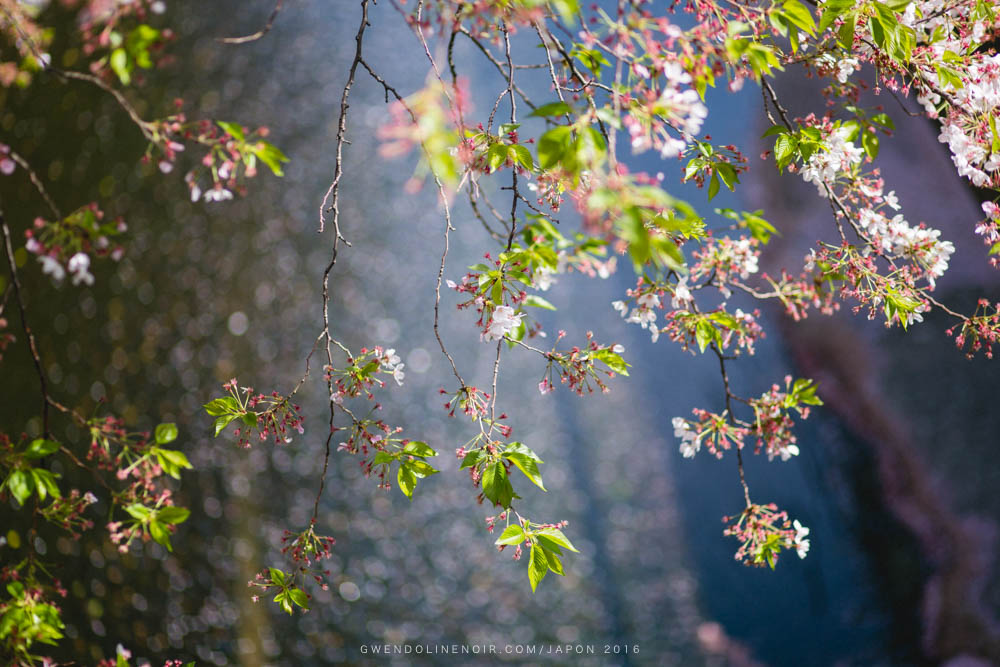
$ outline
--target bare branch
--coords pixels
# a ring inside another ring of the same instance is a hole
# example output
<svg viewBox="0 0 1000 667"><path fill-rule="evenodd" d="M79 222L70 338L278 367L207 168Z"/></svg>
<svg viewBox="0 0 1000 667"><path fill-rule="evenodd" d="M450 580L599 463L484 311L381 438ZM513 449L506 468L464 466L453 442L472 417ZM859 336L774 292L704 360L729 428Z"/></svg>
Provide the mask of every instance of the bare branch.
<svg viewBox="0 0 1000 667"><path fill-rule="evenodd" d="M277 0L277 1L265 25L255 33L241 37L218 38L220 42L228 44L242 44L258 40L267 34L272 28L275 20L283 6L283 0Z"/></svg>

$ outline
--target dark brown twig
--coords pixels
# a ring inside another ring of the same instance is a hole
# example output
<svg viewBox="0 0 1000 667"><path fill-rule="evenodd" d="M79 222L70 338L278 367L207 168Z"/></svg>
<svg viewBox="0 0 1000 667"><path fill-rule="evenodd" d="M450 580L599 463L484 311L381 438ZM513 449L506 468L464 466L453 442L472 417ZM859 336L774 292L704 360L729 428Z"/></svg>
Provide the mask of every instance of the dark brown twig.
<svg viewBox="0 0 1000 667"><path fill-rule="evenodd" d="M267 34L272 28L275 20L283 6L283 0L277 0L277 1L265 25L259 30L252 34L240 37L219 38L218 42L229 44L242 44L258 40Z"/></svg>
<svg viewBox="0 0 1000 667"><path fill-rule="evenodd" d="M25 335L34 366L39 380L42 396L42 430L46 437L50 437L49 422L49 396L47 382L34 336L28 322L22 287L17 269L12 243L10 230L7 224L2 210L0 210L0 226L4 239L4 245L7 261L9 266L14 293L21 321L22 329Z"/></svg>

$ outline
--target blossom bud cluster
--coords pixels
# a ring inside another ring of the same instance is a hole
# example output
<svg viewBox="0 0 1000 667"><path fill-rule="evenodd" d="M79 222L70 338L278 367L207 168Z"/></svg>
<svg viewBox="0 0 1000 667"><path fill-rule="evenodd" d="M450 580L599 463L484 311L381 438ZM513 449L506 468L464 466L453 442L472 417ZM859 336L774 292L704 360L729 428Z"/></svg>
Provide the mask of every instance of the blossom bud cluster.
<svg viewBox="0 0 1000 667"><path fill-rule="evenodd" d="M34 222L32 228L25 231L26 249L37 257L44 273L50 275L57 282L61 282L69 273L73 285L93 285L95 279L91 271L91 257L109 257L114 261L120 260L124 254L124 247L114 244L113 240L125 232L127 227L121 219L106 221L103 212L93 203L75 211L64 218L51 222L39 217Z"/></svg>

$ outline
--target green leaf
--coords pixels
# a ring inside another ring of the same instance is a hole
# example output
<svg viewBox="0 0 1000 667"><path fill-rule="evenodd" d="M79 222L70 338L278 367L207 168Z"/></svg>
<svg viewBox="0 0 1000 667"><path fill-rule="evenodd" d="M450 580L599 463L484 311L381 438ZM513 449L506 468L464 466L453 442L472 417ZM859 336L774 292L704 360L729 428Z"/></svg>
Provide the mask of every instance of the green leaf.
<svg viewBox="0 0 1000 667"><path fill-rule="evenodd" d="M282 570L275 568L269 568L270 580L280 586L285 587L286 574Z"/></svg>
<svg viewBox="0 0 1000 667"><path fill-rule="evenodd" d="M425 461L418 459L406 463L407 467L411 469L414 475L419 478L423 478L440 472Z"/></svg>
<svg viewBox="0 0 1000 667"><path fill-rule="evenodd" d="M711 200L716 196L720 189L720 183L718 173L718 171L713 171L709 184L708 191L708 199Z"/></svg>
<svg viewBox="0 0 1000 667"><path fill-rule="evenodd" d="M832 25L834 21L855 8L857 3L853 0L827 0L822 7L823 11L819 26L819 31L822 32Z"/></svg>
<svg viewBox="0 0 1000 667"><path fill-rule="evenodd" d="M396 460L397 456L392 453L384 451L378 451L375 456L373 460L373 465L381 465L390 464Z"/></svg>
<svg viewBox="0 0 1000 667"><path fill-rule="evenodd" d="M5 482L6 487L22 507L26 501L34 491L34 478L29 474L22 470L14 470L10 474Z"/></svg>
<svg viewBox="0 0 1000 667"><path fill-rule="evenodd" d="M563 21L572 25L574 24L576 16L579 10L579 6L577 0L549 0L559 13L563 20Z"/></svg>
<svg viewBox="0 0 1000 667"><path fill-rule="evenodd" d="M156 456L160 465L167 474L176 479L180 479L180 470L194 468L185 455L179 451L154 448L153 452Z"/></svg>
<svg viewBox="0 0 1000 667"><path fill-rule="evenodd" d="M139 503L133 503L124 507L124 508L127 513L138 521L146 521L150 516L153 510Z"/></svg>
<svg viewBox="0 0 1000 667"><path fill-rule="evenodd" d="M815 381L802 378L798 378L793 384L792 393L798 402L810 405L823 405L822 400L816 395L817 389Z"/></svg>
<svg viewBox="0 0 1000 667"><path fill-rule="evenodd" d="M765 244L768 243L772 235L778 234L777 230L771 223L757 215L757 213L745 213L742 221L749 230L753 237Z"/></svg>
<svg viewBox="0 0 1000 667"><path fill-rule="evenodd" d="M216 121L219 126L226 132L235 139L240 142L245 142L245 134L241 125L233 122L220 121Z"/></svg>
<svg viewBox="0 0 1000 667"><path fill-rule="evenodd" d="M308 598L306 593L301 588L293 587L288 589L288 596L291 600L293 602L300 607L307 610L309 609Z"/></svg>
<svg viewBox="0 0 1000 667"><path fill-rule="evenodd" d="M733 191L735 184L739 183L738 175L733 167L728 163L720 162L715 164L715 169L724 183L730 191Z"/></svg>
<svg viewBox="0 0 1000 667"><path fill-rule="evenodd" d="M153 64L150 52L150 47L162 36L160 31L146 24L140 24L133 30L129 34L126 40L126 48L137 65L145 69L151 68Z"/></svg>
<svg viewBox="0 0 1000 667"><path fill-rule="evenodd" d="M525 456L539 463L544 463L535 452L520 442L511 442L505 449L505 453L517 453Z"/></svg>
<svg viewBox="0 0 1000 667"><path fill-rule="evenodd" d="M557 553L543 548L543 552L546 557L548 569L561 576L565 576L560 557Z"/></svg>
<svg viewBox="0 0 1000 667"><path fill-rule="evenodd" d="M550 117L571 114L573 111L572 107L564 101L556 101L541 106L535 109L529 116L534 117Z"/></svg>
<svg viewBox="0 0 1000 667"><path fill-rule="evenodd" d="M862 135L862 145L867 155L872 159L876 158L879 152L880 142L878 137L873 131L865 131Z"/></svg>
<svg viewBox="0 0 1000 667"><path fill-rule="evenodd" d="M536 533L534 537L537 542L547 550L561 555L562 551L562 548L555 540L548 536Z"/></svg>
<svg viewBox="0 0 1000 667"><path fill-rule="evenodd" d="M277 593L273 599L273 601L279 604L284 611L291 615L293 611L293 608L288 597L288 593L286 589L283 589Z"/></svg>
<svg viewBox="0 0 1000 667"><path fill-rule="evenodd" d="M118 77L122 84L126 86L130 84L130 67L127 54L124 48L119 47L113 50L110 56L109 61L110 67Z"/></svg>
<svg viewBox="0 0 1000 667"><path fill-rule="evenodd" d="M776 139L774 151L775 160L780 170L788 163L798 145L798 140L794 135L788 134L782 134Z"/></svg>
<svg viewBox="0 0 1000 667"><path fill-rule="evenodd" d="M572 51L570 55L578 59L594 74L595 78L600 79L601 71L601 66L609 66L610 64L602 52L596 49L584 49L577 47Z"/></svg>
<svg viewBox="0 0 1000 667"><path fill-rule="evenodd" d="M592 353L593 358L602 362L612 371L620 375L628 376L627 368L629 366L619 354L609 349L603 349Z"/></svg>
<svg viewBox="0 0 1000 667"><path fill-rule="evenodd" d="M579 552L572 544L561 530L557 528L548 527L540 529L536 533L537 536L545 536L553 541L560 546L574 552Z"/></svg>
<svg viewBox="0 0 1000 667"><path fill-rule="evenodd" d="M435 456L437 455L436 451L429 447L425 442L419 441L411 441L404 446L403 451L406 453L418 456Z"/></svg>
<svg viewBox="0 0 1000 667"><path fill-rule="evenodd" d="M549 130L540 136L537 148L539 163L543 169L551 168L561 160L567 149L571 138L571 131L569 127L560 126Z"/></svg>
<svg viewBox="0 0 1000 667"><path fill-rule="evenodd" d="M534 593L538 585L545 576L549 568L548 559L543 549L537 546L532 546L530 551L529 566L529 581L531 585L532 591Z"/></svg>
<svg viewBox="0 0 1000 667"><path fill-rule="evenodd" d="M238 411L239 406L235 398L231 396L218 398L211 401L203 406L209 416L220 416Z"/></svg>
<svg viewBox="0 0 1000 667"><path fill-rule="evenodd" d="M846 16L837 34L838 44L844 49L848 51L853 51L853 42L856 29L856 18L854 14Z"/></svg>
<svg viewBox="0 0 1000 667"><path fill-rule="evenodd" d="M527 306L535 307L553 311L557 308L547 300L537 295L528 295L523 303Z"/></svg>
<svg viewBox="0 0 1000 667"><path fill-rule="evenodd" d="M798 0L785 0L782 6L784 18L794 25L810 35L815 36L816 25L814 19L810 10Z"/></svg>
<svg viewBox="0 0 1000 667"><path fill-rule="evenodd" d="M487 153L487 161L489 166L492 171L495 171L501 167L507 160L509 153L509 148L507 145L500 143L496 143L491 146Z"/></svg>
<svg viewBox="0 0 1000 667"><path fill-rule="evenodd" d="M521 453L516 453L505 452L503 456L509 460L538 487L546 491L542 478L535 459L533 459Z"/></svg>
<svg viewBox="0 0 1000 667"><path fill-rule="evenodd" d="M515 161L521 164L525 169L532 170L534 167L534 163L533 158L529 150L523 145L516 144L510 146L510 150L514 155Z"/></svg>
<svg viewBox="0 0 1000 667"><path fill-rule="evenodd" d="M165 506L156 511L155 520L168 524L177 524L182 523L187 520L190 515L190 511L186 508L173 506Z"/></svg>
<svg viewBox="0 0 1000 667"><path fill-rule="evenodd" d="M59 442L43 439L34 439L24 452L26 457L30 459L37 459L42 458L51 454L58 450L60 446Z"/></svg>
<svg viewBox="0 0 1000 667"><path fill-rule="evenodd" d="M500 536L495 542L495 544L500 545L514 546L523 542L525 538L523 530L519 524L512 524L506 528Z"/></svg>
<svg viewBox="0 0 1000 667"><path fill-rule="evenodd" d="M492 303L496 306L502 305L503 299L503 282L498 278L494 283L492 288L491 297Z"/></svg>
<svg viewBox="0 0 1000 667"><path fill-rule="evenodd" d="M400 489L407 497L412 499L413 492L417 483L417 479L409 463L402 463L397 473L397 479Z"/></svg>
<svg viewBox="0 0 1000 667"><path fill-rule="evenodd" d="M230 423L236 419L238 415L234 414L230 414L226 415L223 415L217 418L214 423L214 436L217 437Z"/></svg>
<svg viewBox="0 0 1000 667"><path fill-rule="evenodd" d="M34 478L36 492L40 500L45 500L48 495L53 498L57 498L61 497L61 492L56 481L55 475L49 471L44 469L37 468L31 469L31 473Z"/></svg>
<svg viewBox="0 0 1000 667"><path fill-rule="evenodd" d="M483 450L474 450L466 453L460 465L460 469L465 469L477 465L486 455Z"/></svg>
<svg viewBox="0 0 1000 667"><path fill-rule="evenodd" d="M282 177L283 175L281 164L291 161L279 148L265 141L260 141L252 148L252 152L263 162L267 165L275 176Z"/></svg>
<svg viewBox="0 0 1000 667"><path fill-rule="evenodd" d="M508 478L506 470L502 462L494 462L484 469L481 483L485 497L505 509L509 507L513 497L513 489Z"/></svg>
<svg viewBox="0 0 1000 667"><path fill-rule="evenodd" d="M575 144L576 154L577 161L585 164L589 164L601 158L607 152L607 147L603 135L596 129L592 127L588 127L580 131L580 132Z"/></svg>
<svg viewBox="0 0 1000 667"><path fill-rule="evenodd" d="M176 439L178 435L178 429L174 423L162 423L157 426L155 430L155 440L158 445L168 444Z"/></svg>
<svg viewBox="0 0 1000 667"><path fill-rule="evenodd" d="M172 551L172 546L170 542L170 532L166 525L160 523L154 520L148 524L150 536L158 543L165 547L168 551Z"/></svg>

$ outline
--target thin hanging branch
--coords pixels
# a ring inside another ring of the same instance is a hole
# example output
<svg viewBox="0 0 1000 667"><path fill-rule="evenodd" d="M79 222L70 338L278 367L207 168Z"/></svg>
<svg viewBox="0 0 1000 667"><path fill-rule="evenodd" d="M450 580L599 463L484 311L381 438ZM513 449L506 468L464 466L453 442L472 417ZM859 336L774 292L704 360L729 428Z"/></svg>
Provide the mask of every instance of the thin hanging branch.
<svg viewBox="0 0 1000 667"><path fill-rule="evenodd" d="M277 0L277 1L266 23L261 29L254 33L240 37L236 37L218 38L220 42L228 44L242 44L258 40L265 36L271 30L278 15L282 9L283 5L283 0Z"/></svg>
<svg viewBox="0 0 1000 667"><path fill-rule="evenodd" d="M2 208L0 208L0 229L3 235L4 247L14 292L22 327L39 382L42 396L42 430L46 437L50 437L49 412L50 398L46 376L33 332L28 321L22 285L21 284L13 249L10 230L5 218Z"/></svg>

